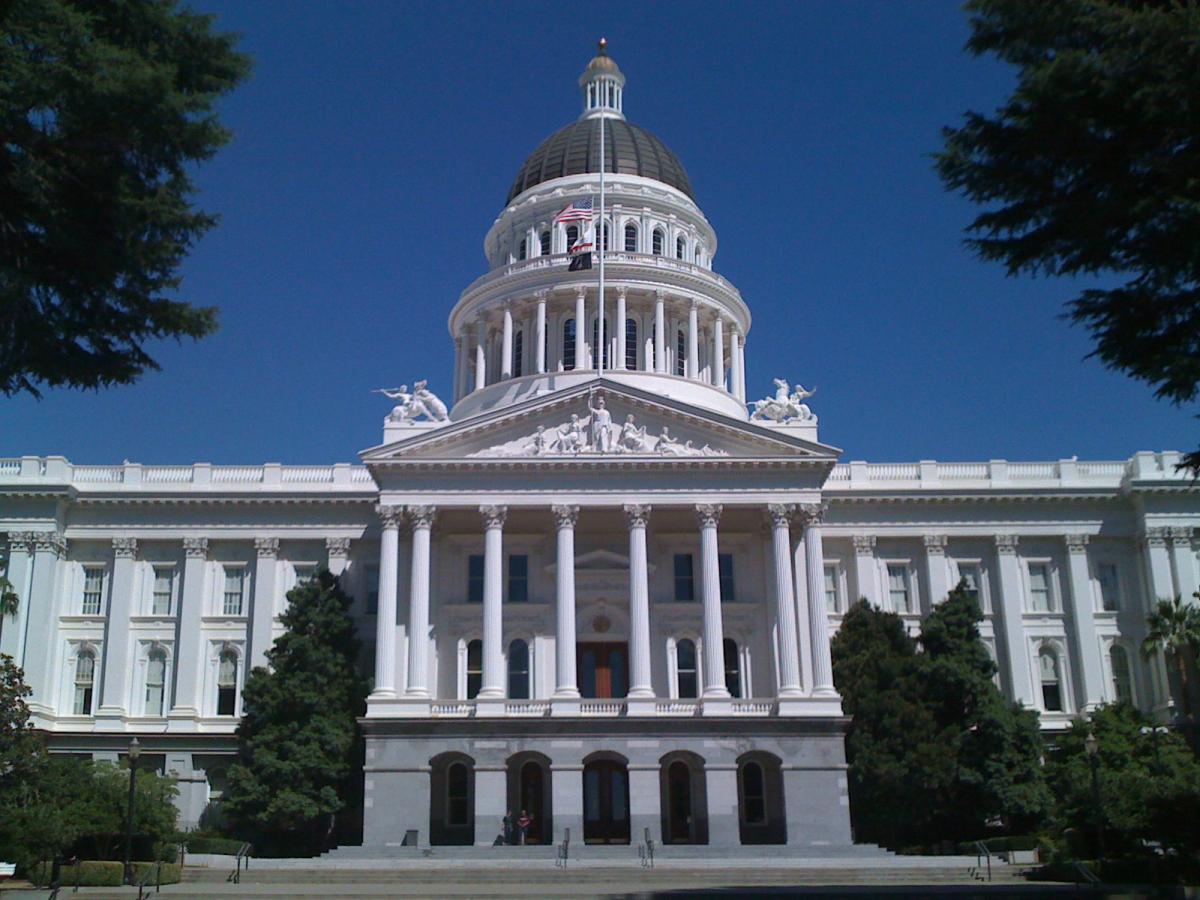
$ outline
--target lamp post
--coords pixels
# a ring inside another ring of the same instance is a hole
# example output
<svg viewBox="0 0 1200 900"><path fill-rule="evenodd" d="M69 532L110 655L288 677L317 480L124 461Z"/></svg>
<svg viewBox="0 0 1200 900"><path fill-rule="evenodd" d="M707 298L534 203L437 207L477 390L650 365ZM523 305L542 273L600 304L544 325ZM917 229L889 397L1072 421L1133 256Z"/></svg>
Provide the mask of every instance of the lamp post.
<svg viewBox="0 0 1200 900"><path fill-rule="evenodd" d="M128 752L129 764L129 782L124 867L124 884L133 884L132 850L134 806L135 802L135 782L136 766L140 751L140 743L135 736L129 746Z"/></svg>
<svg viewBox="0 0 1200 900"><path fill-rule="evenodd" d="M1097 845L1100 865L1103 866L1105 855L1104 835L1099 776L1099 742L1094 733L1090 730L1084 742L1091 770L1093 800Z"/></svg>

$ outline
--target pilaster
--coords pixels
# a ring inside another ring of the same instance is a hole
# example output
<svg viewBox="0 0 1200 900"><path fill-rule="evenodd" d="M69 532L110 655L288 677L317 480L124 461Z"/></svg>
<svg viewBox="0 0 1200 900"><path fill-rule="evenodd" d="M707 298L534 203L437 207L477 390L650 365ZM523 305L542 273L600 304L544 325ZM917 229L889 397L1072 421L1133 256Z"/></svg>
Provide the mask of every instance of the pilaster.
<svg viewBox="0 0 1200 900"><path fill-rule="evenodd" d="M1088 534L1070 534L1065 536L1068 559L1067 575L1070 595L1073 645L1078 663L1077 669L1082 675L1082 700L1085 710L1093 710L1104 702L1103 670L1098 637L1095 630L1094 599L1087 555Z"/></svg>
<svg viewBox="0 0 1200 900"><path fill-rule="evenodd" d="M1001 598L996 610L1001 613L1004 649L1007 659L1007 679L1013 700L1031 708L1035 707L1034 688L1032 682L1023 617L1023 601L1019 560L1017 554L1018 536L1014 534L997 534L994 538L997 553Z"/></svg>
<svg viewBox="0 0 1200 900"><path fill-rule="evenodd" d="M8 537L8 566L6 575L12 590L18 597L18 605L15 614L8 616L0 616L0 654L10 655L18 666L24 666L25 635L30 612L30 590L33 574L34 551L36 539L35 532L9 532Z"/></svg>
<svg viewBox="0 0 1200 900"><path fill-rule="evenodd" d="M949 584L949 572L946 558L947 536L943 534L925 534L923 538L925 550L928 589L927 596L922 604L925 614L932 612L932 607L943 602L947 597L953 586Z"/></svg>
<svg viewBox="0 0 1200 900"><path fill-rule="evenodd" d="M278 538L255 538L256 562L253 589L253 602L250 641L250 668L267 665L266 655L273 642L273 629L276 612L277 567L279 542Z"/></svg>
<svg viewBox="0 0 1200 900"><path fill-rule="evenodd" d="M351 539L347 537L328 537L325 542L327 555L327 565L331 573L335 576L341 576L346 569L348 562Z"/></svg>
<svg viewBox="0 0 1200 900"><path fill-rule="evenodd" d="M188 730L194 726L194 719L201 715L202 705L201 691L204 651L203 621L206 577L209 543L206 537L188 537L183 539L184 558L183 577L180 594L179 625L179 637L175 655L175 686L174 703L169 714L168 730Z"/></svg>
<svg viewBox="0 0 1200 900"><path fill-rule="evenodd" d="M67 553L67 540L58 532L35 532L33 542L33 570L27 595L22 599L28 608L25 631L25 669L31 691L29 706L33 712L53 713L53 666L57 655L53 650L57 643L59 615L62 611L61 606L62 561Z"/></svg>
<svg viewBox="0 0 1200 900"><path fill-rule="evenodd" d="M121 537L111 540L114 559L105 633L103 674L100 705L96 715L96 719L121 719L127 714L130 691L130 672L132 668L130 623L135 589L135 565L138 543L134 537Z"/></svg>
<svg viewBox="0 0 1200 900"><path fill-rule="evenodd" d="M866 599L871 606L877 609L884 609L878 584L875 555L876 537L870 533L851 536L855 554L855 579L858 598Z"/></svg>

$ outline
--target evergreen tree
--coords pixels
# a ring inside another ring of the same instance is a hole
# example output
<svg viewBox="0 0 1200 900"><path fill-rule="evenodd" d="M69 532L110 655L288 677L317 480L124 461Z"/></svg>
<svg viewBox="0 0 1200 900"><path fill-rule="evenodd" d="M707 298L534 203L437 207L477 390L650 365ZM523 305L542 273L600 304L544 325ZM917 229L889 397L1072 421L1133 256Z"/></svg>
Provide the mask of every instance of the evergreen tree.
<svg viewBox="0 0 1200 900"><path fill-rule="evenodd" d="M1160 598L1154 609L1147 617L1147 634L1141 645L1140 651L1144 659L1148 660L1161 653L1172 668L1178 681L1181 714L1187 727L1194 727L1192 716L1193 673L1200 650L1200 606L1186 603L1178 595L1170 600ZM1200 590L1193 595L1200 602Z"/></svg>
<svg viewBox="0 0 1200 900"><path fill-rule="evenodd" d="M239 760L230 770L229 788L222 802L244 836L256 843L261 851L285 850L290 855L317 852L330 845L339 813L348 807L347 798L354 795L353 781L361 777L361 739L356 718L365 712L366 685L354 666L360 648L349 613L351 599L328 570L288 592L288 608L280 618L286 630L267 653L269 668L257 667L248 676L243 693L243 718L238 728Z"/></svg>

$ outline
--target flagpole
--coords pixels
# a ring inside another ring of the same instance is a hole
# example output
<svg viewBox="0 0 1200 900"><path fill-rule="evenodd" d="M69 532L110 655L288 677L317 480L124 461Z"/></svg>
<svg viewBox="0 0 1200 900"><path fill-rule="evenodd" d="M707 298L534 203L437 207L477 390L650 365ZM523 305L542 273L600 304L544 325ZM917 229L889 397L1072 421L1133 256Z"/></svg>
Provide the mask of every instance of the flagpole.
<svg viewBox="0 0 1200 900"><path fill-rule="evenodd" d="M599 118L600 150L599 154L600 166L600 208L596 239L599 253L598 325L598 332L596 368L598 375L603 371L603 351L606 339L604 317L605 304L604 291L604 278L605 272L604 249L605 166L605 149L604 130L605 116L602 110Z"/></svg>

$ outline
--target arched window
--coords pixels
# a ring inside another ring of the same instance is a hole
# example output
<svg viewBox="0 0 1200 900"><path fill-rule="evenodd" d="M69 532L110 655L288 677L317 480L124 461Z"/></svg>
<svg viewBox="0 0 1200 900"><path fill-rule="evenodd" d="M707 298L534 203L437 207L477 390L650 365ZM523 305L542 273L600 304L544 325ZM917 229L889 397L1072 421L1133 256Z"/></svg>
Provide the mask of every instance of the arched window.
<svg viewBox="0 0 1200 900"><path fill-rule="evenodd" d="M95 656L92 651L85 649L80 649L76 655L75 685L73 711L74 715L92 715L93 707L93 696L95 677Z"/></svg>
<svg viewBox="0 0 1200 900"><path fill-rule="evenodd" d="M150 651L147 660L145 695L145 706L144 715L149 716L164 716L165 683L166 669L166 653L161 649L157 648Z"/></svg>
<svg viewBox="0 0 1200 900"><path fill-rule="evenodd" d="M636 370L637 366L638 336L638 325L636 320L628 317L625 322L626 339L625 348L625 358L624 363L627 370Z"/></svg>
<svg viewBox="0 0 1200 900"><path fill-rule="evenodd" d="M541 256L549 255L551 251L551 235L550 231L543 231L540 235L540 244Z"/></svg>
<svg viewBox="0 0 1200 900"><path fill-rule="evenodd" d="M611 335L610 324L606 317L605 324L605 338L603 342L603 368L610 368L609 350ZM593 319L592 338L592 348L600 346L599 333L599 318Z"/></svg>
<svg viewBox="0 0 1200 900"><path fill-rule="evenodd" d="M563 364L565 370L572 370L576 368L576 321L572 318L565 321L563 327Z"/></svg>
<svg viewBox="0 0 1200 900"><path fill-rule="evenodd" d="M682 639L676 643L677 694L680 699L693 699L698 697L698 676L696 647L694 642L690 639Z"/></svg>
<svg viewBox="0 0 1200 900"><path fill-rule="evenodd" d="M610 242L609 225L606 221L602 228L602 249L606 252L608 252L610 248Z"/></svg>
<svg viewBox="0 0 1200 900"><path fill-rule="evenodd" d="M723 642L725 685L731 696L739 699L742 695L741 685L740 655L737 643L733 639L725 638Z"/></svg>
<svg viewBox="0 0 1200 900"><path fill-rule="evenodd" d="M749 825L761 825L766 823L766 809L765 780L763 770L760 764L755 761L747 761L742 768L742 781L745 822Z"/></svg>
<svg viewBox="0 0 1200 900"><path fill-rule="evenodd" d="M663 255L664 249L665 235L662 230L656 228L652 233L652 253L655 255Z"/></svg>
<svg viewBox="0 0 1200 900"><path fill-rule="evenodd" d="M513 344L512 377L521 377L523 364L523 331L517 331L514 336Z"/></svg>
<svg viewBox="0 0 1200 900"><path fill-rule="evenodd" d="M694 249L693 256L693 262L697 265L702 265L702 253L701 248L699 244L697 244Z"/></svg>
<svg viewBox="0 0 1200 900"><path fill-rule="evenodd" d="M683 237L678 237L676 244L676 258L682 261L685 257L685 242Z"/></svg>
<svg viewBox="0 0 1200 900"><path fill-rule="evenodd" d="M466 699L475 699L482 687L482 642L479 638L467 643L466 678Z"/></svg>
<svg viewBox="0 0 1200 900"><path fill-rule="evenodd" d="M530 699L530 680L528 644L523 640L518 639L510 642L508 656L508 696L512 699Z"/></svg>
<svg viewBox="0 0 1200 900"><path fill-rule="evenodd" d="M519 246L519 252L518 256L519 260L525 260L527 257L527 239L522 239Z"/></svg>
<svg viewBox="0 0 1200 900"><path fill-rule="evenodd" d="M579 234L578 227L574 225L569 225L566 229L566 249L569 252L578 239Z"/></svg>
<svg viewBox="0 0 1200 900"><path fill-rule="evenodd" d="M235 716L236 706L237 674L238 664L237 654L232 650L228 649L221 652L218 662L217 691L217 715L224 716Z"/></svg>
<svg viewBox="0 0 1200 900"><path fill-rule="evenodd" d="M470 784L470 773L466 764L462 762L454 762L448 767L446 777L446 824L452 826L464 826L468 824L470 812L469 804Z"/></svg>
<svg viewBox="0 0 1200 900"><path fill-rule="evenodd" d="M638 248L638 231L636 225L629 223L624 227L624 251L632 253L637 252Z"/></svg>
<svg viewBox="0 0 1200 900"><path fill-rule="evenodd" d="M1113 683L1113 695L1116 701L1122 703L1134 703L1131 671L1128 655L1124 648L1119 645L1114 645L1109 649L1110 665Z"/></svg>
<svg viewBox="0 0 1200 900"><path fill-rule="evenodd" d="M1043 703L1043 707L1046 711L1061 712L1063 709L1058 657L1052 649L1045 647L1039 653L1039 666Z"/></svg>
<svg viewBox="0 0 1200 900"><path fill-rule="evenodd" d="M686 375L687 354L686 337L683 330L677 331L677 340L675 364L675 373L678 377Z"/></svg>

